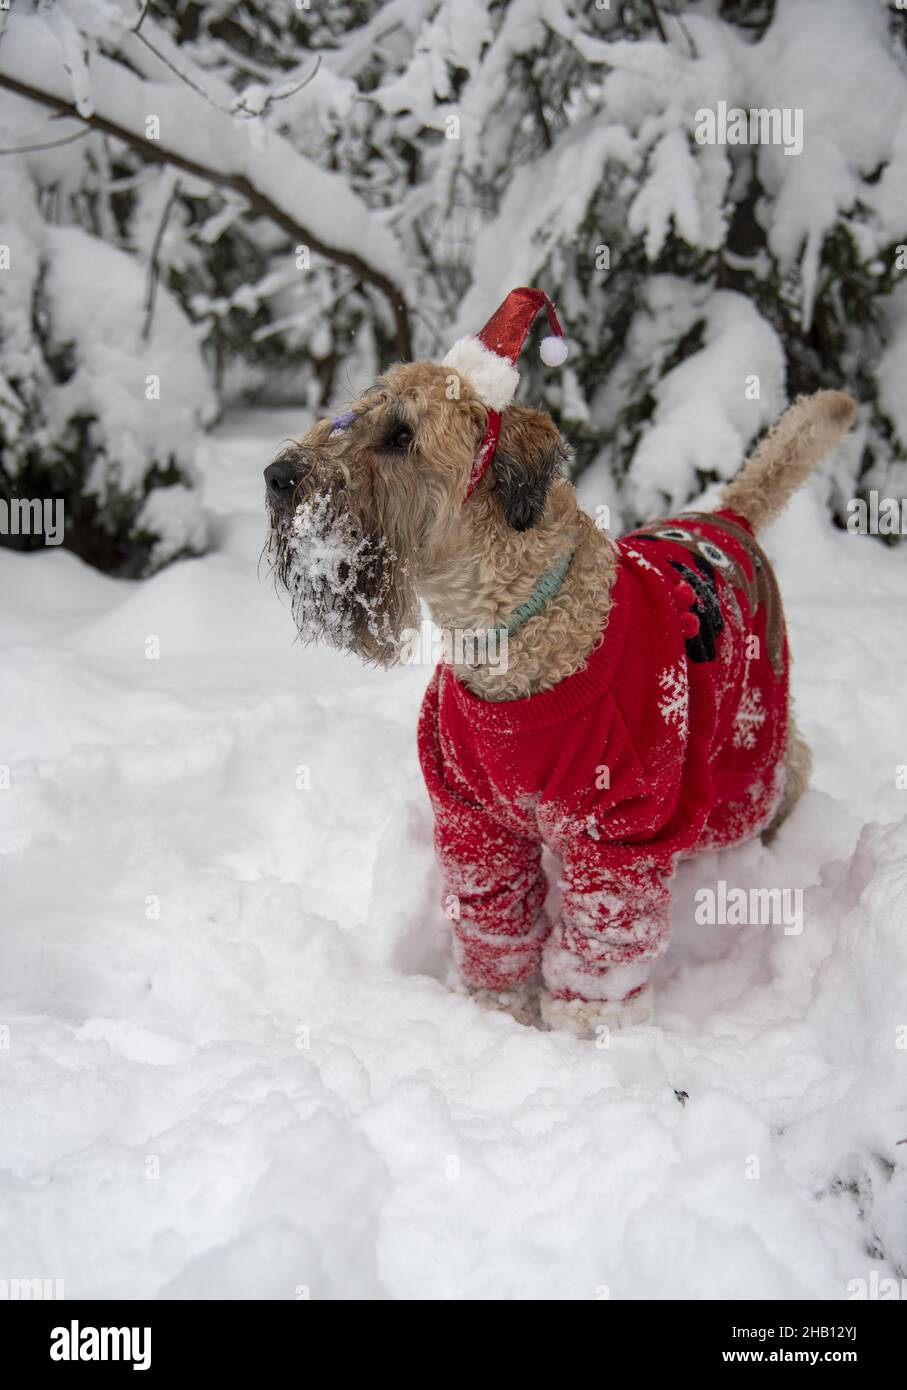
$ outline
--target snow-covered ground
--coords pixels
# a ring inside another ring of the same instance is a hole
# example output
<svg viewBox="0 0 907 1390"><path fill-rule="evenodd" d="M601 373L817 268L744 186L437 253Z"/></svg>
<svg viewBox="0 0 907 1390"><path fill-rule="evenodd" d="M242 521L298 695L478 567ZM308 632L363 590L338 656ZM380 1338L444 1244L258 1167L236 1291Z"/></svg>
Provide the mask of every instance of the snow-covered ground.
<svg viewBox="0 0 907 1390"><path fill-rule="evenodd" d="M482 1012L444 987L445 935L413 731L427 670L365 671L351 658L294 645L291 618L256 563L264 536L261 467L301 420L274 413L242 416L205 443L202 461L215 548L140 584L103 578L60 549L26 557L0 550L0 762L11 769L0 803L0 1063L0 1277L64 1278L66 1296L502 1298L847 1297L849 1281L907 1274L907 1133L907 791L896 784L907 755L904 726L906 551L829 529L817 479L770 536L793 631L800 720L816 751L815 784L771 850L756 843L682 867L676 886L674 943L659 967L656 1025L613 1036L607 1049ZM721 878L735 886L804 887L805 928L697 926L693 893Z"/></svg>

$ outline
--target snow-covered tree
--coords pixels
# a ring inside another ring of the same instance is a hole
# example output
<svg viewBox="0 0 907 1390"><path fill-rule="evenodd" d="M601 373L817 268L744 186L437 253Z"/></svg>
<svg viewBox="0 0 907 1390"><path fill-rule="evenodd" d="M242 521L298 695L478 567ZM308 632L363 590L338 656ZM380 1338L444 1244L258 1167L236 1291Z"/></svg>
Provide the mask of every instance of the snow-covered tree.
<svg viewBox="0 0 907 1390"><path fill-rule="evenodd" d="M0 244L6 248L6 271L0 275L0 492L6 499L55 497L64 500L66 544L96 566L123 575L147 574L181 555L201 552L206 540L205 522L193 486L193 452L199 429L213 417L214 401L193 328L167 289L160 287L151 314L142 267L133 257L74 225L50 226L39 214L35 188L21 164L0 164ZM24 547L42 543L40 538L12 534L3 540Z"/></svg>

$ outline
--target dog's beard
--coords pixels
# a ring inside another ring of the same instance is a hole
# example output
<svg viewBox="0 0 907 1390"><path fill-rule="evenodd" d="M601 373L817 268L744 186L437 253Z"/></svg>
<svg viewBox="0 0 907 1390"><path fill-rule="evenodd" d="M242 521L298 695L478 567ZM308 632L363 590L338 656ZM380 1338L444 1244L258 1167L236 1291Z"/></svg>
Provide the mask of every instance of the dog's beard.
<svg viewBox="0 0 907 1390"><path fill-rule="evenodd" d="M272 517L271 551L275 558L275 574L290 596L294 619L302 642L321 641L340 650L351 651L368 661L390 666L399 657L401 623L406 602L398 556L384 537L360 533L350 517L340 489L320 490L303 499L289 517Z"/></svg>

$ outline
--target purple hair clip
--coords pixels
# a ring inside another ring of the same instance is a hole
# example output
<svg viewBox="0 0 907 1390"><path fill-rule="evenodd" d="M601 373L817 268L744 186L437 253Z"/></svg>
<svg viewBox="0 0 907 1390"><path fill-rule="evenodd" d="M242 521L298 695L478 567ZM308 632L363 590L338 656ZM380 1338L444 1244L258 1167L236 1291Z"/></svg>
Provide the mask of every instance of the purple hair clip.
<svg viewBox="0 0 907 1390"><path fill-rule="evenodd" d="M332 422L333 428L331 433L337 433L346 430L349 426L356 418L356 412L351 410L339 415L333 417Z"/></svg>

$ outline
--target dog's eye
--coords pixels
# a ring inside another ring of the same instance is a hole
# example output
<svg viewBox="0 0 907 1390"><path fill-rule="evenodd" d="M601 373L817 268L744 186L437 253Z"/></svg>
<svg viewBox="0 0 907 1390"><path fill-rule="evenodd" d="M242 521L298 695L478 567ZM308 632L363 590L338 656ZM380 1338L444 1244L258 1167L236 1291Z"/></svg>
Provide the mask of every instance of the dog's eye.
<svg viewBox="0 0 907 1390"><path fill-rule="evenodd" d="M406 424L397 426L384 442L382 447L387 450L398 452L405 452L409 450L413 442L413 433L410 427Z"/></svg>

